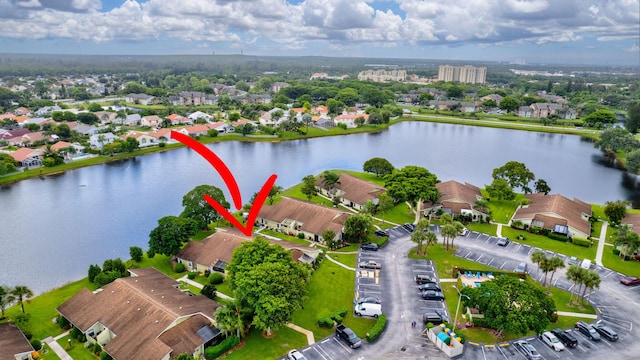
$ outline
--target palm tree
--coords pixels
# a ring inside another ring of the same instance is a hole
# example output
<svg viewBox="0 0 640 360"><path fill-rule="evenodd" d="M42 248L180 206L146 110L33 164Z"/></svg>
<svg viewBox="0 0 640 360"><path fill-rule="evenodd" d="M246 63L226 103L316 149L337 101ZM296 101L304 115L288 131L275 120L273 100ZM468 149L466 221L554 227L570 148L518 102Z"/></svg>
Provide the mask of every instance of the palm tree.
<svg viewBox="0 0 640 360"><path fill-rule="evenodd" d="M581 270L585 270L581 268L576 264L574 264L569 267L566 273L566 278L571 281L572 281L573 284L571 288L570 294L569 305L573 304L572 303L574 291L575 288L581 280L581 274L582 276Z"/></svg>
<svg viewBox="0 0 640 360"><path fill-rule="evenodd" d="M16 297L17 300L21 307L22 312L25 313L24 306L24 300L31 298L35 294L33 294L32 290L25 286L17 286L11 290L11 294Z"/></svg>
<svg viewBox="0 0 640 360"><path fill-rule="evenodd" d="M15 301L15 297L11 294L11 290L3 286L0 286L0 308L2 316L1 319L5 319L5 311L8 306Z"/></svg>
<svg viewBox="0 0 640 360"><path fill-rule="evenodd" d="M451 236L451 246L453 249L454 243L454 241L456 237L461 235L464 230L464 226L461 222L457 221L455 221L451 224L454 228L455 230L455 234L452 238Z"/></svg>
<svg viewBox="0 0 640 360"><path fill-rule="evenodd" d="M621 225L616 233L616 239L614 242L615 246L620 249L619 255L623 259L636 251L640 246L640 236L632 230L628 224Z"/></svg>
<svg viewBox="0 0 640 360"><path fill-rule="evenodd" d="M243 319L243 311L239 301L234 301L217 309L214 316L215 316L217 326L226 336L234 332L239 339L244 331L245 327Z"/></svg>
<svg viewBox="0 0 640 360"><path fill-rule="evenodd" d="M453 238L457 236L458 235L458 231L455 226L456 225L450 224L445 224L441 229L441 234L444 240L445 248L445 250L449 250L449 245L448 240L451 239L453 244Z"/></svg>
<svg viewBox="0 0 640 360"><path fill-rule="evenodd" d="M586 285L586 286L589 290L589 294L587 298L587 302L589 302L590 298L591 295L594 288L599 288L601 281L599 274L597 272L589 270L588 272L589 274L587 278Z"/></svg>
<svg viewBox="0 0 640 360"><path fill-rule="evenodd" d="M552 282L553 282L553 278L557 270L565 267L564 262L562 259L556 256L554 256L550 258L549 263L549 267L552 272L551 277L548 284L548 287L550 287Z"/></svg>
<svg viewBox="0 0 640 360"><path fill-rule="evenodd" d="M536 274L535 278L537 281L538 277L538 272L540 269L540 265L543 260L547 258L544 252L540 250L535 250L531 255L531 261L537 265Z"/></svg>
<svg viewBox="0 0 640 360"><path fill-rule="evenodd" d="M430 224L428 219L423 218L418 221L415 229L411 235L411 240L419 245L418 246L417 255L422 255L422 244L427 238L427 233L429 229Z"/></svg>
<svg viewBox="0 0 640 360"><path fill-rule="evenodd" d="M430 246L436 244L438 240L437 236L434 232L430 231L426 233L425 245L425 249L424 250L426 256L426 252L429 247Z"/></svg>
<svg viewBox="0 0 640 360"><path fill-rule="evenodd" d="M335 184L339 183L339 175L331 171L327 170L328 171L324 171L322 175L323 179L323 185L324 185L326 189L331 190L334 188Z"/></svg>

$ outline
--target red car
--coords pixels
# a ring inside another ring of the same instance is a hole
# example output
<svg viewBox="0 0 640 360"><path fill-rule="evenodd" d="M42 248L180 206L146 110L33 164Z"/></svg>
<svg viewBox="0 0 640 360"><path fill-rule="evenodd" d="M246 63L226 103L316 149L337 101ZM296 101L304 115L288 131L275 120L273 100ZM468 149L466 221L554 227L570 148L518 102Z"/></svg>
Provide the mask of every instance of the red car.
<svg viewBox="0 0 640 360"><path fill-rule="evenodd" d="M624 276L626 277L622 277L620 280L621 283L627 286L633 286L640 285L640 278L636 277L628 276Z"/></svg>

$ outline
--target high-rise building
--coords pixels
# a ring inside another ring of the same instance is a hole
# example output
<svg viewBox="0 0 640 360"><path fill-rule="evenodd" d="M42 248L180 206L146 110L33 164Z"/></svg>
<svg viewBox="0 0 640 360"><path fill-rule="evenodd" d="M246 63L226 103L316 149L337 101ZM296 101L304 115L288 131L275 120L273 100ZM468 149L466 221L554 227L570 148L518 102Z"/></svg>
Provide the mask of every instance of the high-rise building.
<svg viewBox="0 0 640 360"><path fill-rule="evenodd" d="M407 75L406 70L398 69L390 70L383 70L379 69L377 70L370 70L362 71L358 73L358 80L362 80L364 81L369 80L377 82L394 81L405 81Z"/></svg>
<svg viewBox="0 0 640 360"><path fill-rule="evenodd" d="M486 83L486 75L487 67L476 67L468 65L458 67L449 65L439 65L438 81L444 81L446 82L455 81L463 83L469 83L473 84L478 83Z"/></svg>

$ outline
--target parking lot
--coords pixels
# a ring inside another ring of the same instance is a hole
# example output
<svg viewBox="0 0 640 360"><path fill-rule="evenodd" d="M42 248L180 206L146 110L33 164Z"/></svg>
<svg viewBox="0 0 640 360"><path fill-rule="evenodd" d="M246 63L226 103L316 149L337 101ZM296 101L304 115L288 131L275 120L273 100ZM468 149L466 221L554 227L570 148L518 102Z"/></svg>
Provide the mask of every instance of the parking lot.
<svg viewBox="0 0 640 360"><path fill-rule="evenodd" d="M351 349L343 342L334 336L333 335L301 350L300 350L305 357L310 360L314 359L323 360L334 360L350 358L358 349Z"/></svg>

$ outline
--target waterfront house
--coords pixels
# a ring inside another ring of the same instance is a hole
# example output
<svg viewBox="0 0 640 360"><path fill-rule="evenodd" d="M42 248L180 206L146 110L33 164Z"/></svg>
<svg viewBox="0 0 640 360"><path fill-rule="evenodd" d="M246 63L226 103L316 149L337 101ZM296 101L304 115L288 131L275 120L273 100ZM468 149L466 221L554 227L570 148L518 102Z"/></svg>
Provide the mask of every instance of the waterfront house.
<svg viewBox="0 0 640 360"><path fill-rule="evenodd" d="M361 210L367 201L371 201L377 205L378 201L378 197L381 193L386 192L386 188L374 184L349 174L341 173L338 180L331 188L324 186L322 175L316 182L316 187L321 194L331 199L338 198L341 205Z"/></svg>
<svg viewBox="0 0 640 360"><path fill-rule="evenodd" d="M589 219L592 215L592 209L590 205L580 200L576 199L571 200L559 194L549 195L542 193L525 195L530 202L529 204L523 205L518 209L512 218L512 221L519 220L524 224L533 227L543 228L553 232L566 235L571 237L588 238L591 232L591 226Z"/></svg>
<svg viewBox="0 0 640 360"><path fill-rule="evenodd" d="M0 324L0 360L33 360L32 353L35 351L29 341L24 334L15 324L6 322Z"/></svg>
<svg viewBox="0 0 640 360"><path fill-rule="evenodd" d="M468 183L460 183L453 180L448 181L437 183L436 187L439 193L439 197L436 204L426 203L423 204L423 210L424 216L427 216L435 210L440 209L452 215L471 216L471 221L484 221L489 215L475 208L475 202L483 198L481 192L478 187Z"/></svg>

